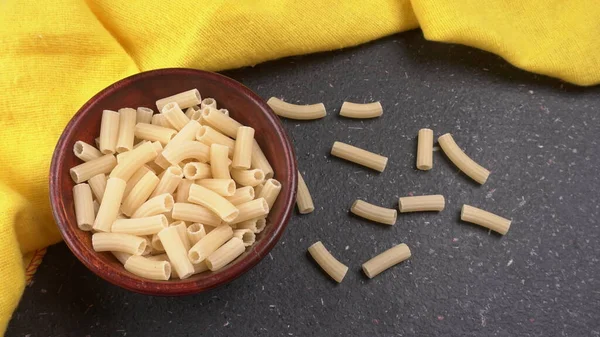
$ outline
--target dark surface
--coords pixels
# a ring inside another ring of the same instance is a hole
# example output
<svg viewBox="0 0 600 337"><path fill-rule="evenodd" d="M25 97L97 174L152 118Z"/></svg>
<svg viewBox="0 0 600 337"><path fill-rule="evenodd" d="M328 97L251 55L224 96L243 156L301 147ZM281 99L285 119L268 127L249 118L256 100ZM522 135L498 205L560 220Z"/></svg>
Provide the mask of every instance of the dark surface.
<svg viewBox="0 0 600 337"><path fill-rule="evenodd" d="M294 216L283 238L270 255L244 276L224 287L208 293L181 298L158 298L126 292L96 277L74 258L64 245L52 246L9 326L7 336L253 336L596 336L600 334L599 204L597 167L600 163L596 138L600 130L600 88L583 89L513 68L496 56L464 47L426 42L418 30L347 50L282 60L226 73L265 97L278 96L292 102L310 103L323 101L329 110L325 120L310 122L284 121L285 127L295 143L300 168L312 192L317 210L308 216ZM464 151L493 172L485 185L479 187L457 171L439 151L434 154L434 169L424 173L414 169L417 130L423 127L431 127L437 136L450 131ZM358 198L389 207L397 207L397 197L410 194L440 193L446 195L447 207L441 214L401 214L395 227L375 224L347 215L351 202ZM388 167L382 174L330 157L327 152L336 139L390 156ZM369 281L360 271L361 262L402 241L412 248L413 258ZM513 219L511 230L503 237L458 220L461 204L468 203ZM306 255L307 246L320 239L350 270L340 286L329 280ZM347 120L336 116L343 100L362 102L381 100L385 111L382 118L366 121Z"/></svg>
<svg viewBox="0 0 600 337"><path fill-rule="evenodd" d="M66 127L55 149L50 170L50 195L54 217L64 239L77 257L99 276L116 285L142 293L154 295L186 295L212 289L230 281L249 270L268 254L280 238L293 211L297 181L297 168L292 147L281 124L265 102L254 93L239 83L218 74L190 69L161 69L128 77L106 88L90 99L77 113ZM74 210L72 189L74 185L68 171L81 162L72 151L74 143L80 140L93 144L101 123L103 109L117 110L121 107L154 107L157 99L196 87L203 95L214 98L219 102L226 102L222 107L231 110L231 116L244 125L252 126L257 132L256 138L283 185L278 199L271 210L265 230L257 236L256 243L236 260L234 264L215 272L200 273L183 280L162 281L146 280L126 271L119 262L109 253L98 254L92 249L90 233L78 229Z"/></svg>

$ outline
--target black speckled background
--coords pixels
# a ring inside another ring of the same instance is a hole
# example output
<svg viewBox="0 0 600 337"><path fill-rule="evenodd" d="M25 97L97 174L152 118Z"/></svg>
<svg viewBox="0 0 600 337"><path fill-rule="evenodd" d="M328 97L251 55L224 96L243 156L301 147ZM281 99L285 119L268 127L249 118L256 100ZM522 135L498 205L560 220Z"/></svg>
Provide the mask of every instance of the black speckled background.
<svg viewBox="0 0 600 337"><path fill-rule="evenodd" d="M63 244L52 246L10 323L7 336L458 336L600 336L599 199L600 180L597 167L600 163L597 139L600 128L600 88L581 88L519 70L493 55L466 47L425 42L420 31L408 32L352 49L275 61L250 68L225 72L266 98L276 96L298 103L324 102L329 112L324 120L311 122L283 121L296 147L301 172L311 189L317 210L310 215L293 217L280 243L258 266L235 282L209 293L179 298L162 298L133 294L111 285L88 272ZM425 173L414 169L417 130L423 127L432 128L437 136L450 131L464 151L493 172L485 185L479 187L463 175L438 151L434 153L434 170ZM442 193L448 204L441 214L400 214L396 226L379 225L348 215L349 206L357 197L387 207L397 207L397 197L412 194ZM328 156L330 146L337 139L390 157L388 168L381 174ZM412 247L413 258L369 281L360 270L361 262L402 241ZM509 233L504 237L459 221L459 209L466 202L514 220ZM340 286L329 280L306 255L306 247L320 239L350 270ZM358 102L382 101L384 117L364 122L337 117L343 100Z"/></svg>

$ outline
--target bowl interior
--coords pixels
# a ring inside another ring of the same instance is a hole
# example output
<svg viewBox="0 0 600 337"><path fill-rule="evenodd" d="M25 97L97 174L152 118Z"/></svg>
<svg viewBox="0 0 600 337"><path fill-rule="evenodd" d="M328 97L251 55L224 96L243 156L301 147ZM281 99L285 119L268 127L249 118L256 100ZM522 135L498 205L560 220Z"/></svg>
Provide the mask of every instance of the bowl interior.
<svg viewBox="0 0 600 337"><path fill-rule="evenodd" d="M80 109L67 126L58 143L53 156L50 174L50 195L54 216L65 241L76 257L95 273L112 283L137 292L160 295L180 295L200 292L228 282L250 269L272 249L283 232L293 209L297 180L297 168L293 149L278 119L262 99L238 82L219 74L189 69L161 69L135 75L124 79L106 88L91 99ZM68 170L82 162L72 152L74 142L81 140L93 145L99 134L101 116L103 109L116 110L125 107L137 108L142 106L151 108L156 112L155 100L197 87L203 98L212 97L218 102L218 107L228 109L231 117L256 130L255 137L275 171L275 178L282 183L282 190L267 219L267 225L264 231L257 235L256 243L230 265L216 272L205 272L184 280L157 281L147 280L127 272L111 253L94 253L91 244L91 233L78 230L75 219L72 191L74 185Z"/></svg>

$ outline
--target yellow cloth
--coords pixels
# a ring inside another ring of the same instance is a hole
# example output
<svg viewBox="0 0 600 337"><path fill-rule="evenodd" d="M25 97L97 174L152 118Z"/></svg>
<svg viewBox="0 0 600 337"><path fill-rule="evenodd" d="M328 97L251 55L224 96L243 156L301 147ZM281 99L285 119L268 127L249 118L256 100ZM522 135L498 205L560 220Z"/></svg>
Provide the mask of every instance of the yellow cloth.
<svg viewBox="0 0 600 337"><path fill-rule="evenodd" d="M0 107L0 164L0 330L2 334L24 288L24 264L22 256L61 240L53 221L48 201L48 170L52 151L63 128L76 110L91 96L114 81L140 71L164 67L189 67L213 70L240 67L286 56L329 50L356 45L381 37L421 26L426 37L433 40L466 44L499 54L518 67L556 77L584 86L600 82L600 28L597 24L600 8L594 0L567 1L547 0L520 1L514 0L412 0L333 0L228 0L172 0L104 0L58 0L47 3L31 0L1 0L0 5Z"/></svg>

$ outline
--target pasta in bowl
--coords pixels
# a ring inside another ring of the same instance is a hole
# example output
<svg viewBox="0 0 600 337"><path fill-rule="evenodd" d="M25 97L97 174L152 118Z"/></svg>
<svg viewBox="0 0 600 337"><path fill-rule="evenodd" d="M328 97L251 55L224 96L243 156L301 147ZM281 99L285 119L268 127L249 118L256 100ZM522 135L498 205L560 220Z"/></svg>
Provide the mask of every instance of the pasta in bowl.
<svg viewBox="0 0 600 337"><path fill-rule="evenodd" d="M268 254L280 238L291 215L297 187L297 167L293 149L277 117L262 99L238 82L219 74L189 69L160 69L128 77L106 88L92 98L76 113L63 132L53 155L50 174L50 196L54 217L68 247L90 270L111 283L136 292L157 295L183 295L201 292L229 282L249 270Z"/></svg>

